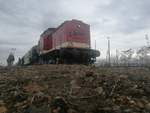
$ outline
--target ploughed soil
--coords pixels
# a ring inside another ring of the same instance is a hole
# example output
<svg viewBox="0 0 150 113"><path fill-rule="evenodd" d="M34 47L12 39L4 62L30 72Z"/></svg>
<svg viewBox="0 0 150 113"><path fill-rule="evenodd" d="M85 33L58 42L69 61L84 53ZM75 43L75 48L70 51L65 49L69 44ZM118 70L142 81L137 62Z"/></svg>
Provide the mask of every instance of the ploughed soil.
<svg viewBox="0 0 150 113"><path fill-rule="evenodd" d="M0 70L0 113L150 113L150 68L133 67L123 68L124 67L109 68L89 66L79 65L34 65L36 66L16 67L1 67Z"/></svg>

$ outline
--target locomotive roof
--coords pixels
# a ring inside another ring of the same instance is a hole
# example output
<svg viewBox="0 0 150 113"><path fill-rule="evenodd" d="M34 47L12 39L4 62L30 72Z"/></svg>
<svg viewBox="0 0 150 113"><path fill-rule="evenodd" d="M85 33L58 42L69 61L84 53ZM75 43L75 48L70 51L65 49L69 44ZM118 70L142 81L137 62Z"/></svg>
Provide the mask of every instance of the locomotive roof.
<svg viewBox="0 0 150 113"><path fill-rule="evenodd" d="M40 36L43 37L46 35L49 35L55 32L65 24L68 22L79 22L87 25L89 25L79 20L73 19L71 20L65 21L60 25L56 28L49 28L44 31ZM53 31L49 33L48 34L49 31Z"/></svg>
<svg viewBox="0 0 150 113"><path fill-rule="evenodd" d="M41 35L43 38L44 35L48 35L52 33L54 31L55 31L56 28L49 28L45 30ZM47 32L52 31L49 33Z"/></svg>
<svg viewBox="0 0 150 113"><path fill-rule="evenodd" d="M74 21L82 23L87 25L89 25L79 20L73 19L71 20L65 21L54 30L54 32L55 32L65 24L68 22L74 22Z"/></svg>

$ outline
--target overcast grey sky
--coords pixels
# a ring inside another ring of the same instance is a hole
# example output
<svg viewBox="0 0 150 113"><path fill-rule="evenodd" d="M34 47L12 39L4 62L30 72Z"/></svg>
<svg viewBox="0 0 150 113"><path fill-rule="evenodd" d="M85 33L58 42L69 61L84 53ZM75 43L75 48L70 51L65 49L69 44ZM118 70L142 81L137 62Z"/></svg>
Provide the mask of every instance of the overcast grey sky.
<svg viewBox="0 0 150 113"><path fill-rule="evenodd" d="M16 48L15 54L17 57L21 56L30 49L34 45L38 43L39 37L43 30L49 27L56 27L61 24L64 20L78 19L90 24L91 28L91 36L92 46L94 49L94 39L97 43L97 49L101 50L103 55L104 55L107 48L107 42L106 38L108 35L111 39L111 46L112 50L119 49L136 48L142 46L146 44L145 38L144 37L146 33L150 35L150 0L0 0L0 62L5 63L6 58L10 52L10 48Z"/></svg>

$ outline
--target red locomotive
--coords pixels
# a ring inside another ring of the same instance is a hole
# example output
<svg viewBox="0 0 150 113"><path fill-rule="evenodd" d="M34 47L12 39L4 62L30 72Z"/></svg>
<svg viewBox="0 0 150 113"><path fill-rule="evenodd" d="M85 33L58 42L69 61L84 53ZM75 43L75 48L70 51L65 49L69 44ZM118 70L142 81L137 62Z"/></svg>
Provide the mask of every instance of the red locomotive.
<svg viewBox="0 0 150 113"><path fill-rule="evenodd" d="M98 57L100 54L100 52L96 50L91 49L90 34L90 27L89 25L82 22L83 21L76 20L72 20L70 21L66 21L57 28L49 28L41 34L39 42L37 48L38 60L36 56L36 61L33 62L42 63L78 63L87 64L95 62L97 56ZM24 60L24 64L30 64L33 56L35 57L34 55L30 55L30 61L29 59L26 61L29 61L25 63L26 59L22 59ZM25 58L25 57L26 56L22 57Z"/></svg>

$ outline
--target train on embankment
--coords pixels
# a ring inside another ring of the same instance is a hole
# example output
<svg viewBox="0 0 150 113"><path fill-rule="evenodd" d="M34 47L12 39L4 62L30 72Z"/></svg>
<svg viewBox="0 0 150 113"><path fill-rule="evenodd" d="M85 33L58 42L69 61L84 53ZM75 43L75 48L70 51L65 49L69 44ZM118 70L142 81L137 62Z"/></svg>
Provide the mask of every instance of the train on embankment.
<svg viewBox="0 0 150 113"><path fill-rule="evenodd" d="M39 41L37 45L32 47L19 61L19 64L23 65L40 64L59 64L57 63L64 64L91 64L95 62L96 61L96 57L99 57L100 56L100 52L98 50L92 49L91 48L90 28L91 27L87 24L81 21L77 20L69 20L71 21L66 21L56 28L49 28L43 32L40 36L40 37Z"/></svg>

